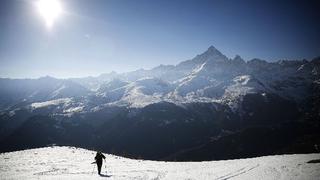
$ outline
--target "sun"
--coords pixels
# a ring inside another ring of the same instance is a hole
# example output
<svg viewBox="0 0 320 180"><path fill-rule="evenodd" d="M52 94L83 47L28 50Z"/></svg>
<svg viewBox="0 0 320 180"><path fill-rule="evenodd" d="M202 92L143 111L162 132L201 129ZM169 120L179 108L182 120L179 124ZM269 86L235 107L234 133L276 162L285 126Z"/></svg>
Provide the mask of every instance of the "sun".
<svg viewBox="0 0 320 180"><path fill-rule="evenodd" d="M37 7L40 14L43 18L45 22L47 27L50 28L52 27L55 21L60 15L62 12L62 8L61 4L59 0L39 0L36 4Z"/></svg>

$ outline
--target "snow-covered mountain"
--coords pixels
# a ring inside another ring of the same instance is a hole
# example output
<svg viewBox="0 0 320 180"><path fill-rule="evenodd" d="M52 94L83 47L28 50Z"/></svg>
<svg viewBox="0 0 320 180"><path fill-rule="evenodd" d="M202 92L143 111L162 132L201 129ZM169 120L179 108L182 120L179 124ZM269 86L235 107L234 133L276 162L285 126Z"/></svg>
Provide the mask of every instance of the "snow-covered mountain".
<svg viewBox="0 0 320 180"><path fill-rule="evenodd" d="M320 167L319 162L320 158L320 154L302 154L270 156L256 158L221 161L189 162L176 162L150 161L131 159L121 157L108 154L105 154L106 160L102 168L102 174L98 176L95 164L92 164L96 152L84 149L71 147L48 147L0 154L1 159L0 164L1 169L0 178L4 180L9 179L100 179L104 177L111 179L122 179L126 180L135 179L166 179L170 180L175 179L197 179L201 180L208 179L242 179L253 180L258 179L262 180L267 179L297 179L314 180L319 178L320 174Z"/></svg>
<svg viewBox="0 0 320 180"><path fill-rule="evenodd" d="M66 80L58 79L47 76L42 78L36 79L0 79L0 108L1 110L13 108L19 106L33 103L34 102L42 102L62 98L67 98L80 97L87 96L90 92L89 90L79 84L74 82L70 80Z"/></svg>
<svg viewBox="0 0 320 180"><path fill-rule="evenodd" d="M139 70L131 72L119 74L114 72L96 77L81 78L65 80L54 79L50 77L46 77L35 80L21 80L1 79L0 98L2 99L0 108L3 110L25 101L32 103L51 100L60 98L89 97L95 96L102 99L103 104L117 105L137 107L141 107L162 101L172 102L177 104L195 102L215 102L226 103L233 107L237 104L238 100L248 93L275 94L283 98L296 101L303 101L308 95L313 82L319 80L320 76L318 59L311 61L286 61L284 60L270 63L259 59L254 59L246 62L238 55L233 59L229 59L214 47L212 45L208 50L190 60L184 61L175 66L171 65L166 66L162 65L149 70Z"/></svg>
<svg viewBox="0 0 320 180"><path fill-rule="evenodd" d="M45 77L37 79L0 79L0 151L8 151L48 145L53 143L100 148L109 152L113 150L118 153L126 151L135 157L140 156L151 159L175 159L192 160L196 159L207 160L235 158L279 153L300 152L298 153L314 152L314 144L319 144L320 111L319 107L320 97L320 59L316 58L310 61L306 60L282 60L275 62L268 62L260 59L244 60L238 55L232 59L227 57L211 45L204 53L175 65L161 65L148 70L141 69L125 73L112 72L93 77L66 79L58 79L50 77ZM249 143L258 143L267 134L271 134L269 145L276 144L268 150L258 147L251 147ZM194 153L208 150L212 153L202 157L197 157ZM236 153L220 153L225 147L233 147ZM36 133L31 130L35 127L42 129ZM238 138L251 136L255 138ZM304 138L309 139L303 144ZM228 145L231 141L236 143Z"/></svg>

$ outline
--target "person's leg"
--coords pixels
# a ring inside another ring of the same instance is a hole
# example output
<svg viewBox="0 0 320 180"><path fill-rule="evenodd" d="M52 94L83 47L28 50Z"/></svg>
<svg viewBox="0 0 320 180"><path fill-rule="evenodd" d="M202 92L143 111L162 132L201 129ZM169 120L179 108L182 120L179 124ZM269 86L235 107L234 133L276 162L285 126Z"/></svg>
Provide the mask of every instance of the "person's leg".
<svg viewBox="0 0 320 180"><path fill-rule="evenodd" d="M102 173L101 172L102 163L101 165L101 163L97 163L98 169L98 174Z"/></svg>

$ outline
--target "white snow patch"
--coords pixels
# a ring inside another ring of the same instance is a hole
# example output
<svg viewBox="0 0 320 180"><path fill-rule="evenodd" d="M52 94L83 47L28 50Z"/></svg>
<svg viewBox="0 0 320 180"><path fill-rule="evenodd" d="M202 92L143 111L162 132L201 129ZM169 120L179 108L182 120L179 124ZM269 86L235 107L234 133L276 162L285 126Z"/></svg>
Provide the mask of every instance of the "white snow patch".
<svg viewBox="0 0 320 180"><path fill-rule="evenodd" d="M84 106L80 106L76 107L73 107L63 110L63 113L72 113L81 112L84 108Z"/></svg>
<svg viewBox="0 0 320 180"><path fill-rule="evenodd" d="M53 105L57 105L70 103L73 100L70 98L59 98L61 99L49 100L51 101L39 102L33 103L32 102L31 107L36 109L38 108L41 108Z"/></svg>
<svg viewBox="0 0 320 180"><path fill-rule="evenodd" d="M194 69L191 71L190 75L187 76L182 78L183 79L179 79L176 83L180 83L180 86L182 86L182 85L190 83L194 78L196 78L198 73L201 72L201 71L206 64L206 62L198 66Z"/></svg>
<svg viewBox="0 0 320 180"><path fill-rule="evenodd" d="M251 78L249 75L240 75L242 76L238 76L233 79L233 81L242 85L247 85L249 81Z"/></svg>

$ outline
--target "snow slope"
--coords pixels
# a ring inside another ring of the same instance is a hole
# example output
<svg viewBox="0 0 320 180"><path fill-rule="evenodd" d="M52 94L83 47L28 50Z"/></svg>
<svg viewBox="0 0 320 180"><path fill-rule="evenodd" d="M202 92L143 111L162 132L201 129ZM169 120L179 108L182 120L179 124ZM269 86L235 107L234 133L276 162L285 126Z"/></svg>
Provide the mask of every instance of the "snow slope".
<svg viewBox="0 0 320 180"><path fill-rule="evenodd" d="M100 179L104 178L113 179L166 179L170 180L177 179L214 179L218 180L235 179L318 179L320 176L320 163L307 163L309 160L320 160L320 154L310 154L288 155L269 156L256 158L220 161L196 162L166 162L156 161L136 160L124 158L106 154L106 158L107 166L103 165L102 176L97 175L97 171L92 163L95 152L79 148L69 147L49 147L45 148L34 149L0 154L0 179L96 179Z"/></svg>

